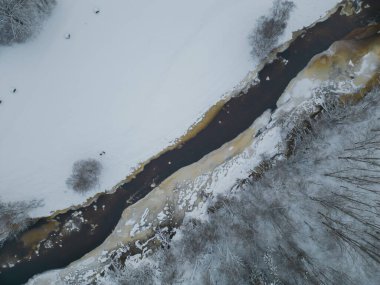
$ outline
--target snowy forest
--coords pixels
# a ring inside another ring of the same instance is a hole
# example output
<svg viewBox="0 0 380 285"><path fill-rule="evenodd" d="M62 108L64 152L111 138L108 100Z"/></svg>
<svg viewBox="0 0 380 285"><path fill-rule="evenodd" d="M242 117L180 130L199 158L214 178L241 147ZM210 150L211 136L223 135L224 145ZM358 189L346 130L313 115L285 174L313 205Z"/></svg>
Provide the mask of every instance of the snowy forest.
<svg viewBox="0 0 380 285"><path fill-rule="evenodd" d="M379 158L380 152L380 92L377 88L358 104L341 105L330 101L318 117L310 120L308 130L300 129L297 133L297 146L289 159L270 165L263 163L260 168L254 170L244 183L237 182L238 190L228 197L220 197L209 211L207 220L190 219L177 231L173 240L169 243L169 237L161 239L166 248L159 250L150 257L137 261L132 257L121 267L116 262L105 278L104 284L112 283L119 284L232 284L377 284L379 280L380 246L379 234L380 224Z"/></svg>

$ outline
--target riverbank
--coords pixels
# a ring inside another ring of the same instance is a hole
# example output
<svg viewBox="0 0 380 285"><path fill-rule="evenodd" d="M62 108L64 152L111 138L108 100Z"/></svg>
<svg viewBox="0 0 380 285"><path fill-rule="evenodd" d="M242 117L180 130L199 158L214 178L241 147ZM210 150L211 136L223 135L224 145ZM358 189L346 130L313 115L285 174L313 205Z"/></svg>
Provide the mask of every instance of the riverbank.
<svg viewBox="0 0 380 285"><path fill-rule="evenodd" d="M251 87L244 93L237 97L230 99L208 125L194 137L182 144L180 148L173 149L148 163L142 172L129 182L120 186L113 194L99 196L97 200L82 209L72 210L54 217L42 219L28 231L34 236L30 240L37 241L46 240L52 243L53 247L46 247L43 243L37 242L27 243L27 248L22 241L16 241L8 242L2 250L0 260L4 266L14 259L14 266L1 269L0 279L10 284L21 282L28 279L32 275L42 271L63 266L78 258L102 242L114 228L126 206L133 204L152 190L152 185L158 185L166 178L180 168L197 161L209 152L218 148L238 135L245 130L267 109L275 109L277 101L291 80L303 69L313 56L327 49L334 41L344 38L355 28L365 26L377 17L379 3L369 1L371 8L364 9L359 13L348 16L341 14L341 8L324 21L304 30L283 52L278 53L278 58L265 65L258 74L259 83ZM67 232L68 224L76 217L81 221L79 230ZM45 236L40 236L42 227L55 221L59 224L50 231L44 231ZM17 251L17 258L13 257ZM86 241L85 245L80 241Z"/></svg>
<svg viewBox="0 0 380 285"><path fill-rule="evenodd" d="M279 171L280 166L294 160L295 152L307 148L304 144L311 144L310 140L322 132L330 131L316 126L321 125L321 120L327 125L336 123L336 113L345 118L345 122L349 121L351 112L354 121L357 107L367 117L365 110L367 99L360 103L350 104L345 108L339 102L355 101L377 88L380 72L380 53L378 48L380 44L379 26L372 26L360 31L360 37L348 37L344 40L336 42L326 51L314 57L304 69L293 79L277 102L278 107L272 114L269 110L254 122L252 126L233 140L207 155L197 162L181 169L166 179L145 197L126 209L114 231L101 246L63 269L36 276L29 284L44 284L64 282L86 284L103 280L104 275L115 276L114 268L120 266L121 276L133 283L141 267L153 269L160 265L154 263L159 255L166 253L159 248L168 246L170 237L175 230L174 245L189 247L185 239L183 246L180 240L189 235L196 239L197 231L193 234L187 230L194 221L207 224L214 214L223 209L229 201L247 191L255 184L262 185L261 179L273 167ZM328 145L338 153L346 141L336 142L332 133ZM192 243L197 244L207 242L201 239ZM226 227L223 231L227 235L232 234ZM376 98L373 93L369 102ZM136 270L137 274L127 274ZM176 258L180 258L181 254L176 254ZM181 234L185 227L186 234ZM365 125L365 120L359 124Z"/></svg>

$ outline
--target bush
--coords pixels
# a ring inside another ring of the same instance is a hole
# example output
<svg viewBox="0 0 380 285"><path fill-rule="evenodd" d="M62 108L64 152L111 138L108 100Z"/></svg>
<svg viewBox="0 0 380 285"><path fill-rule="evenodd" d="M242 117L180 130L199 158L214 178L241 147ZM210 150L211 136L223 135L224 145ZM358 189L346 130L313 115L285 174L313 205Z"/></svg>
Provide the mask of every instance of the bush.
<svg viewBox="0 0 380 285"><path fill-rule="evenodd" d="M10 44L14 42L23 42L39 30L44 19L51 11L57 0L0 0L0 44Z"/></svg>
<svg viewBox="0 0 380 285"><path fill-rule="evenodd" d="M294 9L295 5L292 1L284 0L275 0L269 14L270 15L262 16L259 18L254 29L249 37L250 45L252 46L251 55L255 58L262 59L274 48L277 43L279 38L285 31L290 14L290 12Z"/></svg>
<svg viewBox="0 0 380 285"><path fill-rule="evenodd" d="M23 201L19 202L11 202L5 203L0 201L0 248L5 240L16 237L19 233L28 227L31 221L28 214L29 211L40 206L41 206L41 201L33 200L28 202Z"/></svg>
<svg viewBox="0 0 380 285"><path fill-rule="evenodd" d="M89 190L98 184L100 173L101 175L102 166L100 162L96 160L92 159L88 159L86 160L81 160L74 163L71 176L67 179L66 183L69 187L78 192L85 192Z"/></svg>

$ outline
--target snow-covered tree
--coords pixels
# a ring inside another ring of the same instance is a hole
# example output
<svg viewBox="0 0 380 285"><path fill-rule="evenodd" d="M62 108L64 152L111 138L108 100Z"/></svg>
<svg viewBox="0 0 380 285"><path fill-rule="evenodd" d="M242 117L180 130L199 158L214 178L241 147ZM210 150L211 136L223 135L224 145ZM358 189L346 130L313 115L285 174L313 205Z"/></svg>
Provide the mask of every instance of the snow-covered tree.
<svg viewBox="0 0 380 285"><path fill-rule="evenodd" d="M271 50L275 47L278 42L279 37L283 34L286 28L288 19L289 19L291 11L294 9L295 5L292 1L286 0L275 0L271 9L268 15L262 16L258 19L256 25L254 29L251 33L249 37L249 41L252 48L251 54L256 60L256 58L260 60L267 56Z"/></svg>
<svg viewBox="0 0 380 285"><path fill-rule="evenodd" d="M44 19L51 11L57 0L0 0L0 44L10 44L14 42L23 42L39 30Z"/></svg>
<svg viewBox="0 0 380 285"><path fill-rule="evenodd" d="M28 212L37 207L41 206L41 201L33 200L31 201L10 202L6 203L0 201L0 248L5 241L6 240L15 237L30 224L31 220L29 217Z"/></svg>
<svg viewBox="0 0 380 285"><path fill-rule="evenodd" d="M74 163L71 176L66 180L67 185L74 190L78 192L84 192L89 190L98 184L99 180L99 177L101 173L102 167L101 163L97 160L93 159L89 159L85 160L80 160Z"/></svg>
<svg viewBox="0 0 380 285"><path fill-rule="evenodd" d="M350 284L378 284L380 260L380 193L379 189L380 179L380 93L378 89L356 105L342 106L336 102L323 106L324 112L316 119L309 119L309 132L299 132L299 142L288 159L265 167L265 171L253 176L250 183L238 183L242 189L231 197L220 197L206 221L191 220L184 224L170 244L170 248L159 250L149 258L151 270L147 269L146 259L143 263L144 267L138 270L127 262L124 268L117 272L118 280L124 276L126 284L138 284L137 280L145 280L149 271L149 279L161 284Z"/></svg>

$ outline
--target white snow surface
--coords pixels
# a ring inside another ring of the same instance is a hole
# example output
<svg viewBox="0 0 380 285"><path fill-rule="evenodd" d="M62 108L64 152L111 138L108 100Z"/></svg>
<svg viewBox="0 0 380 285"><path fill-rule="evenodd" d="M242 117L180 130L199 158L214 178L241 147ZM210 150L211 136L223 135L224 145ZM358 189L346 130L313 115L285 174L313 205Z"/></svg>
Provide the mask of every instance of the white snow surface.
<svg viewBox="0 0 380 285"><path fill-rule="evenodd" d="M66 0L59 1L40 34L29 42L8 47L0 47L0 160L0 197L4 202L39 198L44 200L44 206L34 211L33 216L45 215L55 210L81 203L96 193L110 189L132 172L133 168L162 150L180 136L206 111L258 64L252 60L247 38L257 19L271 8L272 1L250 0L194 0L190 1L158 0ZM85 194L78 194L67 187L65 181L70 175L73 163L79 159L98 158L104 166L98 187ZM282 42L291 38L291 32L312 23L336 4L336 0L315 1L311 0L295 0L296 8L292 14ZM99 9L101 13L95 14L94 9ZM102 156L98 156L101 151L107 152ZM64 37L70 33L70 40Z"/></svg>

